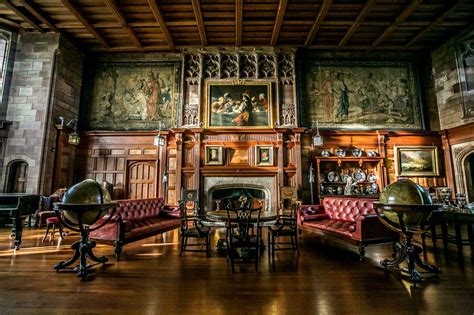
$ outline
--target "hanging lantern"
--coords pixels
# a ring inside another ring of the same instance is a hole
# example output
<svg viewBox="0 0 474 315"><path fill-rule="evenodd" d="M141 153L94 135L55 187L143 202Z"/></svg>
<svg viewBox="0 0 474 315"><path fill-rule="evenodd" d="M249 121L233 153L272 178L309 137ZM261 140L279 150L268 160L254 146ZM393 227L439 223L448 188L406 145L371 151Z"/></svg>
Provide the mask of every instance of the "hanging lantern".
<svg viewBox="0 0 474 315"><path fill-rule="evenodd" d="M70 134L69 133L68 142L70 144L76 146L80 143L80 138L76 131L75 131Z"/></svg>

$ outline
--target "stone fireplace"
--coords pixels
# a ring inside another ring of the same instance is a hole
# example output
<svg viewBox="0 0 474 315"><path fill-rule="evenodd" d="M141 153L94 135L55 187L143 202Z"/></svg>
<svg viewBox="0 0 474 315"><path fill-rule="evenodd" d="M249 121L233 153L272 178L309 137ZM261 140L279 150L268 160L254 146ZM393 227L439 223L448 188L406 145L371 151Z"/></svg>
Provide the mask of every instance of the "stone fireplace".
<svg viewBox="0 0 474 315"><path fill-rule="evenodd" d="M223 177L204 177L203 182L203 190L202 203L204 211L216 210L216 201L221 199L220 208L224 210L226 205L223 199L234 200L238 199L239 195L259 200L263 200L262 207L263 205L262 211L277 211L277 197L276 176L270 176L248 177L238 176L227 176Z"/></svg>

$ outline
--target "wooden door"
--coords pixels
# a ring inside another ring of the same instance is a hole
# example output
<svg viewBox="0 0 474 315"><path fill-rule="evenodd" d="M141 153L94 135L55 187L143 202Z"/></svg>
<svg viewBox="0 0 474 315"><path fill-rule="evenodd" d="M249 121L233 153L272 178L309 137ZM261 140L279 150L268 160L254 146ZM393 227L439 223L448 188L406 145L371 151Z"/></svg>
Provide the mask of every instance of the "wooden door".
<svg viewBox="0 0 474 315"><path fill-rule="evenodd" d="M152 198L156 197L156 187L155 174L156 172L155 161L139 161L135 162L131 162L128 167L127 192L127 199L135 199Z"/></svg>

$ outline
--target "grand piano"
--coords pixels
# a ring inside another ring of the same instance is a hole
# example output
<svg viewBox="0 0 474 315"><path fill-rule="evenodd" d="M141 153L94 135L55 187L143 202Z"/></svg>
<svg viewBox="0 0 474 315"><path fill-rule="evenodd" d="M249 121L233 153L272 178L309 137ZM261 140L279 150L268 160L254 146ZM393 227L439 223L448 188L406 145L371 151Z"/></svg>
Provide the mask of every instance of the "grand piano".
<svg viewBox="0 0 474 315"><path fill-rule="evenodd" d="M23 228L23 219L30 215L34 214L38 210L39 206L40 199L40 195L34 194L10 193L0 193L0 216L5 217L9 217L13 220L12 231L12 236L15 235L15 249L19 249L21 244L21 240Z"/></svg>

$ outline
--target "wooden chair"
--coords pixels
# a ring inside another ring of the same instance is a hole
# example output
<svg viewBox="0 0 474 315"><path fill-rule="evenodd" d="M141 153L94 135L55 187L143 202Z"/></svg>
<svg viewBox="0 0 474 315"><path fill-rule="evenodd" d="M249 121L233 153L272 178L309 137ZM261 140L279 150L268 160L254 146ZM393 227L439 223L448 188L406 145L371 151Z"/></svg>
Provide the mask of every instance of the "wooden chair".
<svg viewBox="0 0 474 315"><path fill-rule="evenodd" d="M203 252L205 251L208 258L210 255L210 228L202 225L201 218L199 213L198 196L197 190L183 190L183 199L179 201L181 224L180 234L181 238L181 246L179 256L181 256L184 251ZM188 244L189 238L202 239L205 243L198 243ZM187 249L187 247L201 247L205 244L205 250L199 249Z"/></svg>
<svg viewBox="0 0 474 315"><path fill-rule="evenodd" d="M275 250L290 250L297 251L298 255L300 254L298 243L298 237L297 214L299 203L295 202L290 205L291 208L289 213L287 212L278 216L277 222L273 225L268 227L268 254L271 255L272 263L274 262L275 258ZM290 238L289 240L283 241L278 240L283 237Z"/></svg>
<svg viewBox="0 0 474 315"><path fill-rule="evenodd" d="M49 233L50 229L51 231L49 240L52 241L54 240L54 234L57 227L59 231L59 236L61 240L63 240L65 235L65 233L59 220L56 216L54 216L47 218L46 221L47 226L45 234L42 240L42 242L44 242Z"/></svg>
<svg viewBox="0 0 474 315"><path fill-rule="evenodd" d="M227 209L227 216L228 218L226 226L227 230L226 236L227 246L227 257L231 265L232 274L235 270L233 265L237 262L254 262L255 266L255 270L258 274L259 268L259 263L261 239L261 232L260 219L261 207L257 208L245 208L231 209ZM257 231L256 235L252 235L251 231L255 225L257 227Z"/></svg>

